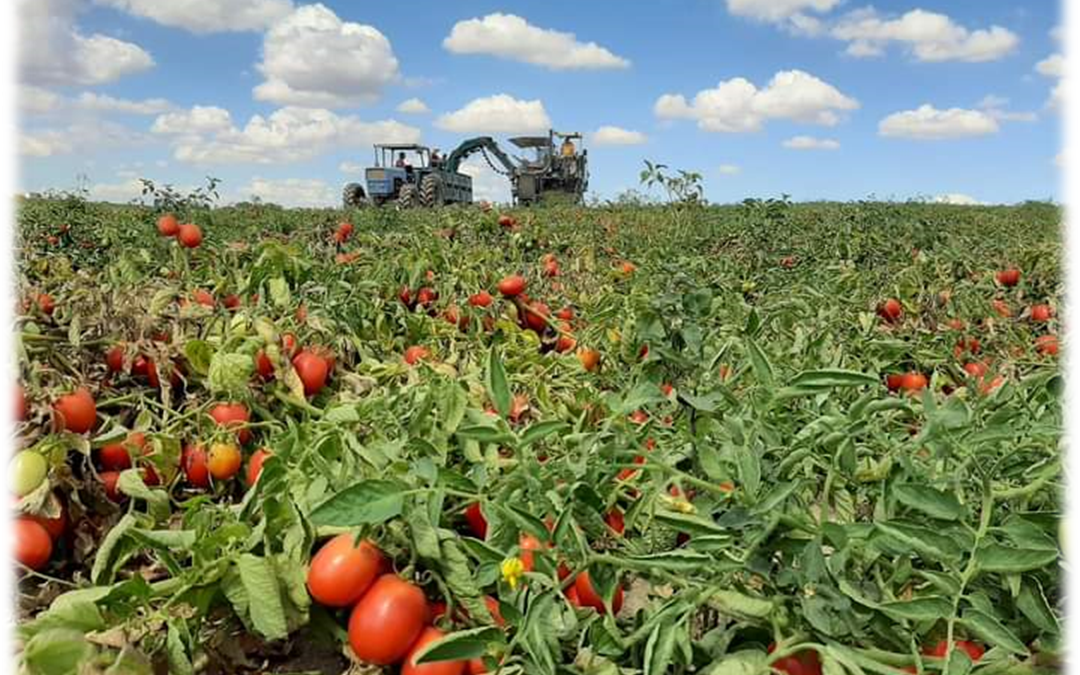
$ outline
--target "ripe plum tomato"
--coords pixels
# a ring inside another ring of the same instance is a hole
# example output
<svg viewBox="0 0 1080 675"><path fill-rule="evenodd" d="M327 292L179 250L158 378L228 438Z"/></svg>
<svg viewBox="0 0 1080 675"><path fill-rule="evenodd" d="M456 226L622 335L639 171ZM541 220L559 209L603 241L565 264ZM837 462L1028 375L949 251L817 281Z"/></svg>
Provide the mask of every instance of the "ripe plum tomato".
<svg viewBox="0 0 1080 675"><path fill-rule="evenodd" d="M574 584L581 607L592 607L602 614L607 611L602 599L593 587L588 571L582 571L575 579ZM612 601L612 607L613 613L617 614L620 610L622 606L624 593L621 584L616 586L616 588Z"/></svg>
<svg viewBox="0 0 1080 675"><path fill-rule="evenodd" d="M378 578L354 606L349 619L348 632L350 645L356 657L362 662L379 665L389 665L399 662L407 653L430 620L430 611L425 595L420 588L392 574L385 574Z"/></svg>
<svg viewBox="0 0 1080 675"><path fill-rule="evenodd" d="M15 559L21 564L34 570L39 570L47 564L52 552L52 540L46 528L40 523L28 517L20 517L13 522L14 546Z"/></svg>
<svg viewBox="0 0 1080 675"><path fill-rule="evenodd" d="M347 607L359 600L375 581L383 564L382 552L370 541L364 540L354 547L355 534L345 532L335 537L321 547L311 560L307 577L307 585L312 598L321 604L332 607Z"/></svg>
<svg viewBox="0 0 1080 675"><path fill-rule="evenodd" d="M445 637L445 632L431 626L424 628L418 639L410 648L400 671L401 675L463 675L467 662L463 660L442 661L419 664L414 663L415 657L426 648L429 644Z"/></svg>

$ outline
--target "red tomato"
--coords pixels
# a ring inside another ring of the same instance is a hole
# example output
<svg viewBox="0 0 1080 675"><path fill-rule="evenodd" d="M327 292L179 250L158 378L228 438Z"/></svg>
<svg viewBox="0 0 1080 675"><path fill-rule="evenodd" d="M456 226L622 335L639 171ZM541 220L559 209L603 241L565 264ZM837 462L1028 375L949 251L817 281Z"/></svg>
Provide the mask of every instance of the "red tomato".
<svg viewBox="0 0 1080 675"><path fill-rule="evenodd" d="M354 607L351 613L348 628L349 641L355 655L360 661L380 665L388 665L399 662L408 652L430 619L429 609L423 590L391 573L379 577Z"/></svg>
<svg viewBox="0 0 1080 675"><path fill-rule="evenodd" d="M203 236L202 232L198 225L188 223L180 225L178 229L177 239L183 247L193 249L198 247L202 244Z"/></svg>
<svg viewBox="0 0 1080 675"><path fill-rule="evenodd" d="M40 524L46 531L53 542L59 540L63 535L67 525L67 514L62 504L59 516L50 519L43 516L27 516L32 520Z"/></svg>
<svg viewBox="0 0 1080 675"><path fill-rule="evenodd" d="M109 499L115 502L121 502L127 497L118 490L118 482L120 473L116 471L105 471L100 473L106 494Z"/></svg>
<svg viewBox="0 0 1080 675"><path fill-rule="evenodd" d="M433 627L426 627L416 641L410 648L400 671L400 675L463 675L468 662L460 660L432 662L418 665L414 663L414 658L429 644L445 637L445 632Z"/></svg>
<svg viewBox="0 0 1080 675"><path fill-rule="evenodd" d="M996 277L997 281L1003 286L1010 287L1016 286L1020 280L1021 274L1020 270L1013 268L1008 269L997 272Z"/></svg>
<svg viewBox="0 0 1080 675"><path fill-rule="evenodd" d="M908 393L915 393L925 388L928 383L926 376L916 372L910 372L903 375L900 386L901 389Z"/></svg>
<svg viewBox="0 0 1080 675"><path fill-rule="evenodd" d="M296 336L291 333L285 333L282 337L282 346L285 350L285 354L291 359L296 355L299 347Z"/></svg>
<svg viewBox="0 0 1080 675"><path fill-rule="evenodd" d="M410 290L407 286L403 286L399 293L399 298L402 303L403 304L409 307L412 307L412 299Z"/></svg>
<svg viewBox="0 0 1080 675"><path fill-rule="evenodd" d="M617 480L624 481L634 477L638 472L637 470L629 468L624 468L617 475ZM640 455L634 457L633 463L637 464L644 464L646 460L644 456Z"/></svg>
<svg viewBox="0 0 1080 675"><path fill-rule="evenodd" d="M429 305L437 299L437 294L432 288L424 287L418 290L416 297L417 304L424 306Z"/></svg>
<svg viewBox="0 0 1080 675"><path fill-rule="evenodd" d="M246 482L250 486L255 484L261 472L263 465L268 457L273 454L265 448L261 448L254 452L249 460L248 468L246 474Z"/></svg>
<svg viewBox="0 0 1080 675"><path fill-rule="evenodd" d="M900 318L902 314L902 307L899 301L893 298L891 298L882 303L878 310L878 314L887 321L893 322Z"/></svg>
<svg viewBox="0 0 1080 675"><path fill-rule="evenodd" d="M312 598L321 604L332 607L347 607L357 602L376 580L383 562L382 552L372 542L364 540L354 547L355 534L345 533L335 537L321 547L311 560L307 576L307 585Z"/></svg>
<svg viewBox="0 0 1080 675"><path fill-rule="evenodd" d="M26 391L17 384L9 384L3 391L3 429L6 429L16 422L20 422L26 419Z"/></svg>
<svg viewBox="0 0 1080 675"><path fill-rule="evenodd" d="M430 352L425 346L410 346L405 350L403 358L406 364L413 365L422 360L428 359L430 356Z"/></svg>
<svg viewBox="0 0 1080 675"><path fill-rule="evenodd" d="M179 233L180 226L175 216L171 213L166 213L159 218L157 222L157 229L162 236L174 237Z"/></svg>
<svg viewBox="0 0 1080 675"><path fill-rule="evenodd" d="M529 306L526 306L524 312L524 319L527 327L538 333L543 332L547 326L547 318L550 314L550 309L545 303L537 302Z"/></svg>
<svg viewBox="0 0 1080 675"><path fill-rule="evenodd" d="M993 299L992 304L995 311L1000 317L1007 318L1012 316L1012 311L1006 302L1000 299Z"/></svg>
<svg viewBox="0 0 1080 675"><path fill-rule="evenodd" d="M493 297L486 291L481 291L470 296L468 301L470 305L477 307L487 307L491 305L493 301Z"/></svg>
<svg viewBox="0 0 1080 675"><path fill-rule="evenodd" d="M1038 353L1042 355L1047 355L1054 356L1058 354L1059 345L1058 344L1058 339L1056 335L1044 335L1035 339L1035 348Z"/></svg>
<svg viewBox="0 0 1080 675"><path fill-rule="evenodd" d="M581 607L591 607L602 613L607 612L603 602L591 583L588 571L583 571L576 577L574 584ZM614 614L618 614L622 606L623 600L623 590L621 584L616 587L612 603L612 609Z"/></svg>
<svg viewBox="0 0 1080 675"><path fill-rule="evenodd" d="M625 532L625 525L624 514L617 507L613 507L605 516L605 521L610 528L618 534L621 535Z"/></svg>
<svg viewBox="0 0 1080 675"><path fill-rule="evenodd" d="M479 657L469 660L467 667L467 672L471 675L485 675L489 672L482 658Z"/></svg>
<svg viewBox="0 0 1080 675"><path fill-rule="evenodd" d="M28 517L20 517L13 523L14 547L15 559L21 564L34 570L39 570L47 564L52 552L52 540L46 528L40 523Z"/></svg>
<svg viewBox="0 0 1080 675"><path fill-rule="evenodd" d="M579 597L575 584L570 584L565 591L565 595L569 603L573 606L579 608L583 606Z"/></svg>
<svg viewBox="0 0 1080 675"><path fill-rule="evenodd" d="M42 312L47 315L52 315L55 309L55 302L51 295L43 293L37 297L37 302Z"/></svg>
<svg viewBox="0 0 1080 675"><path fill-rule="evenodd" d="M251 440L252 433L246 426L250 421L250 414L247 407L242 403L220 403L213 407L209 413L218 426L237 429L237 439L240 444L245 445Z"/></svg>
<svg viewBox="0 0 1080 675"><path fill-rule="evenodd" d="M234 294L229 294L223 299L222 303L225 308L231 310L238 309L242 303L241 299L238 295Z"/></svg>
<svg viewBox="0 0 1080 675"><path fill-rule="evenodd" d="M531 572L534 568L534 552L542 549L542 543L535 537L528 534L521 534L519 541L520 552L519 556L523 563L523 566L526 572Z"/></svg>
<svg viewBox="0 0 1080 675"><path fill-rule="evenodd" d="M505 627L506 625L505 619L502 617L498 600L492 596L488 595L484 598L485 604L495 623L499 627Z"/></svg>
<svg viewBox="0 0 1080 675"><path fill-rule="evenodd" d="M981 645L970 641L960 640L955 642L955 648L964 650L973 662L979 661L986 651ZM944 639L928 650L924 650L924 654L934 657L943 658L947 652L948 644Z"/></svg>
<svg viewBox="0 0 1080 675"><path fill-rule="evenodd" d="M963 370L971 376L977 378L982 378L988 372L988 367L985 363L979 362L969 362L963 366Z"/></svg>
<svg viewBox="0 0 1080 675"><path fill-rule="evenodd" d="M1053 311L1049 305L1039 304L1032 307L1030 312L1031 320L1037 322L1048 322L1053 315Z"/></svg>
<svg viewBox="0 0 1080 675"><path fill-rule="evenodd" d="M328 364L325 359L307 350L300 352L291 362L303 384L306 396L315 396L325 386L329 372Z"/></svg>
<svg viewBox="0 0 1080 675"><path fill-rule="evenodd" d="M274 367L271 360L264 350L259 350L255 358L257 372L260 377L265 380L273 379L274 375Z"/></svg>
<svg viewBox="0 0 1080 675"><path fill-rule="evenodd" d="M94 399L87 389L79 388L75 392L62 396L56 400L53 407L56 417L58 429L80 434L91 430L96 422L96 404Z"/></svg>
<svg viewBox="0 0 1080 675"><path fill-rule="evenodd" d="M886 377L886 382L887 388L891 391L895 391L901 388L904 376L903 374L888 374Z"/></svg>
<svg viewBox="0 0 1080 675"><path fill-rule="evenodd" d="M777 660L772 666L776 669L789 675L821 675L822 669L818 653L814 650L805 650ZM775 643L771 643L767 649L770 654L775 651Z"/></svg>
<svg viewBox="0 0 1080 675"><path fill-rule="evenodd" d="M487 527L487 522L481 510L480 504L477 502L469 505L465 510L464 515L470 529L477 538L482 539L486 539Z"/></svg>
<svg viewBox="0 0 1080 675"><path fill-rule="evenodd" d="M109 444L102 447L99 451L99 460L103 469L110 471L121 471L132 467L132 460L126 443L119 442Z"/></svg>
<svg viewBox="0 0 1080 675"><path fill-rule="evenodd" d="M215 301L213 295L204 289L196 289L193 293L193 300L199 304L211 308L215 307Z"/></svg>
<svg viewBox="0 0 1080 675"><path fill-rule="evenodd" d="M124 348L122 345L115 345L106 353L106 363L110 372L115 373L121 372L123 368Z"/></svg>
<svg viewBox="0 0 1080 675"><path fill-rule="evenodd" d="M199 488L208 488L210 484L210 477L207 454L203 445L189 445L183 448L181 459L181 467L188 482Z"/></svg>
<svg viewBox="0 0 1080 675"><path fill-rule="evenodd" d="M498 224L504 228L508 228L513 227L516 223L516 219L511 216L503 214L499 216L498 220Z"/></svg>
<svg viewBox="0 0 1080 675"><path fill-rule="evenodd" d="M511 275L502 279L497 285L497 290L503 295L507 297L512 297L520 295L526 289L526 280L519 275Z"/></svg>

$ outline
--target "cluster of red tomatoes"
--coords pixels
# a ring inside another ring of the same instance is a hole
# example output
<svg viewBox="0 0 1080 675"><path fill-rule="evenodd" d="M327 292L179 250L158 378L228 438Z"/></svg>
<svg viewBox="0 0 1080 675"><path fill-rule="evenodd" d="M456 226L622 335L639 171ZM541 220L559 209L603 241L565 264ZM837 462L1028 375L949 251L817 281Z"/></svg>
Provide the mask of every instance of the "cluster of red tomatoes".
<svg viewBox="0 0 1080 675"><path fill-rule="evenodd" d="M181 246L192 249L197 248L201 245L203 238L202 232L198 225L190 223L180 224L174 215L170 213L165 213L159 219L157 225L159 233L163 236L170 237L174 237Z"/></svg>
<svg viewBox="0 0 1080 675"><path fill-rule="evenodd" d="M307 577L307 585L312 598L324 606L349 610L348 637L353 653L363 663L380 666L401 665L401 675L478 675L489 671L482 658L416 664L416 657L432 643L444 637L446 633L431 624L446 610L430 605L422 588L392 573L390 562L375 544L365 540L357 542L353 534L341 534L324 544L312 558ZM486 602L497 623L502 625L497 602L489 597Z"/></svg>

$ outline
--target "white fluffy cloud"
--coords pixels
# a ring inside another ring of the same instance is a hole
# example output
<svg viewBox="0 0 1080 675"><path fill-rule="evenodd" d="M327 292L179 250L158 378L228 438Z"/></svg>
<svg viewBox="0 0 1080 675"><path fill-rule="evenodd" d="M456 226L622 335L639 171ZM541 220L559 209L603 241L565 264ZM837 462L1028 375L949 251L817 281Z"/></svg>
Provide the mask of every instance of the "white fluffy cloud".
<svg viewBox="0 0 1080 675"><path fill-rule="evenodd" d="M797 150L836 150L840 148L840 143L833 139L826 139L803 135L799 135L786 140L782 144L785 148Z"/></svg>
<svg viewBox="0 0 1080 675"><path fill-rule="evenodd" d="M443 130L460 133L522 133L546 131L553 126L541 100L518 100L507 94L500 94L488 97L475 99L457 111L441 115L435 122L435 126Z"/></svg>
<svg viewBox="0 0 1080 675"><path fill-rule="evenodd" d="M768 120L781 119L804 123L831 126L839 122L843 112L859 108L859 102L845 95L831 85L808 73L798 70L777 72L765 88L759 89L752 83L742 77L720 82L717 87L698 92L690 103L681 95L665 94L659 98L654 106L654 112L660 119L695 119L701 129L714 132L739 133L759 131Z"/></svg>
<svg viewBox="0 0 1080 675"><path fill-rule="evenodd" d="M142 201L142 185L136 177L131 176L129 172L119 172L117 176L123 180L113 183L91 183L88 187L90 200L117 203L127 203L134 200Z"/></svg>
<svg viewBox="0 0 1080 675"><path fill-rule="evenodd" d="M141 144L149 140L145 134L112 122L100 120L75 122L63 128L45 128L24 130L19 137L19 153L25 156L36 157L46 157L69 154L76 152L88 152L98 148L111 148L126 147Z"/></svg>
<svg viewBox="0 0 1080 675"><path fill-rule="evenodd" d="M1064 70L1065 62L1064 57L1060 54L1055 53L1037 63L1035 68L1038 73L1046 77L1061 78L1064 74Z"/></svg>
<svg viewBox="0 0 1080 675"><path fill-rule="evenodd" d="M999 129L998 122L990 115L983 111L958 108L939 110L927 103L914 110L898 112L886 117L879 122L879 134L883 136L924 140L940 140L980 136L997 133Z"/></svg>
<svg viewBox="0 0 1080 675"><path fill-rule="evenodd" d="M507 178L496 173L488 166L484 160L476 154L464 161L460 167L461 172L472 177L473 197L474 201L486 201L494 203L509 203L512 199L510 184Z"/></svg>
<svg viewBox="0 0 1080 675"><path fill-rule="evenodd" d="M857 57L881 56L890 43L904 44L917 60L929 62L952 61L983 62L999 59L1014 51L1020 39L1006 28L995 26L985 29L972 30L958 24L945 14L915 9L895 18L885 18L871 7L849 13L833 25L829 32L832 37L848 42L847 54Z"/></svg>
<svg viewBox="0 0 1080 675"><path fill-rule="evenodd" d="M947 193L935 197L933 201L937 203L971 206L976 205L982 205L983 203L971 196L961 193Z"/></svg>
<svg viewBox="0 0 1080 675"><path fill-rule="evenodd" d="M809 13L825 13L839 5L842 0L727 0L728 11L733 15L740 16L758 21L781 24L794 32L806 35L820 34L822 27L822 20Z"/></svg>
<svg viewBox="0 0 1080 675"><path fill-rule="evenodd" d="M487 54L506 59L538 65L556 70L622 68L630 67L629 61L592 42L586 43L579 42L574 34L541 28L530 24L523 18L511 14L493 13L484 17L460 21L454 25L449 36L443 40L443 45L448 51L458 54Z"/></svg>
<svg viewBox="0 0 1080 675"><path fill-rule="evenodd" d="M1050 98L1047 103L1047 109L1056 114L1077 114L1077 80L1061 80L1050 93Z"/></svg>
<svg viewBox="0 0 1080 675"><path fill-rule="evenodd" d="M333 11L321 4L301 6L272 27L264 37L261 62L256 66L266 79L254 89L255 99L286 105L321 107L342 107L373 102L379 98L384 87L399 78L398 62L388 39L372 26L342 21Z"/></svg>
<svg viewBox="0 0 1080 675"><path fill-rule="evenodd" d="M173 138L174 156L179 161L196 164L265 164L299 161L312 158L331 148L364 146L376 142L418 142L421 130L392 120L366 122L354 116L340 116L328 110L290 107L281 108L268 116L254 115L242 129L235 126L228 111L218 107L196 107L188 111L162 115L153 123L152 132Z"/></svg>
<svg viewBox="0 0 1080 675"><path fill-rule="evenodd" d="M76 0L17 0L20 80L47 85L95 85L114 81L126 75L144 71L154 66L154 61L148 52L135 44L100 34L83 35L75 25L75 14L80 5Z"/></svg>
<svg viewBox="0 0 1080 675"><path fill-rule="evenodd" d="M290 0L95 0L96 4L111 7L166 26L182 28L197 33L261 31L288 15L294 9Z"/></svg>
<svg viewBox="0 0 1080 675"><path fill-rule="evenodd" d="M723 164L717 167L718 174L726 175L736 175L741 173L741 167L733 164Z"/></svg>
<svg viewBox="0 0 1080 675"><path fill-rule="evenodd" d="M339 164L338 168L342 173L351 174L362 174L365 168L362 164L350 161L344 161Z"/></svg>
<svg viewBox="0 0 1080 675"><path fill-rule="evenodd" d="M237 190L238 200L249 201L256 197L262 201L289 207L330 207L337 206L340 196L337 190L320 180L296 178L282 179L266 179L257 177Z"/></svg>
<svg viewBox="0 0 1080 675"><path fill-rule="evenodd" d="M1055 26L1050 29L1050 39L1059 42L1077 42L1077 26Z"/></svg>
<svg viewBox="0 0 1080 675"><path fill-rule="evenodd" d="M1009 99L993 95L988 95L979 102L977 107L996 120L1006 122L1034 122L1038 120L1037 114L1033 112L1019 111L1008 111L1003 108L1009 103Z"/></svg>
<svg viewBox="0 0 1080 675"><path fill-rule="evenodd" d="M29 113L42 114L56 110L62 104L62 98L59 94L42 88L29 85L21 85L18 89L18 105L21 110Z"/></svg>
<svg viewBox="0 0 1080 675"><path fill-rule="evenodd" d="M647 136L641 132L629 130L614 126L602 126L590 135L591 143L598 146L611 145L639 145L647 142Z"/></svg>
<svg viewBox="0 0 1080 675"><path fill-rule="evenodd" d="M155 115L171 110L174 106L168 101L162 98L154 98L138 101L116 98L91 92L83 92L75 101L76 105L82 109L106 112L113 112L143 115Z"/></svg>
<svg viewBox="0 0 1080 675"><path fill-rule="evenodd" d="M405 114L426 114L430 112L430 110L426 104L420 99L415 97L406 100L399 104L396 109L399 112Z"/></svg>

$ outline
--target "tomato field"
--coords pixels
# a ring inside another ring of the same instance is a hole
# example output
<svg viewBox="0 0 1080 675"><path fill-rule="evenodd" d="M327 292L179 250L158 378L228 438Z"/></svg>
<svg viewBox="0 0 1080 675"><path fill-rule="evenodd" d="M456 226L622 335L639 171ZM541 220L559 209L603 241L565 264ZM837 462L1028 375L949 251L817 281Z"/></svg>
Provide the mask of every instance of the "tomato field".
<svg viewBox="0 0 1080 675"><path fill-rule="evenodd" d="M873 202L802 204L760 199L729 206L569 206L508 210L461 206L430 210L287 210L268 205L144 207L96 204L72 197L25 199L18 206L19 437L9 467L16 531L19 663L26 673L480 673L889 675L926 672L1012 674L1058 671L1061 657L1062 379L1058 361L1058 308L1062 295L1060 209L1041 202L998 208Z"/></svg>

